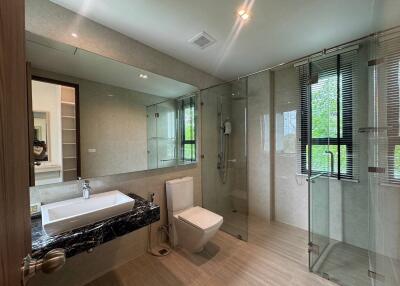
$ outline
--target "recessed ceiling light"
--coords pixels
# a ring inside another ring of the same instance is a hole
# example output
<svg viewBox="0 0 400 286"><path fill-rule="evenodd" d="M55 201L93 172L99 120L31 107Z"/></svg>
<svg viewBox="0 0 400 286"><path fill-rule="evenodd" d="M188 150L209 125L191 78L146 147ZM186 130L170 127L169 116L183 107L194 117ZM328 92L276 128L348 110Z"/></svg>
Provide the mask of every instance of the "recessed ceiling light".
<svg viewBox="0 0 400 286"><path fill-rule="evenodd" d="M113 97L115 95L111 94L106 95L109 97Z"/></svg>
<svg viewBox="0 0 400 286"><path fill-rule="evenodd" d="M143 79L148 79L148 75L144 74L140 74L139 77Z"/></svg>
<svg viewBox="0 0 400 286"><path fill-rule="evenodd" d="M238 11L238 15L244 20L247 20L249 17L249 15L246 11L242 9L243 10Z"/></svg>
<svg viewBox="0 0 400 286"><path fill-rule="evenodd" d="M75 33L71 33L71 35L72 37L77 38L79 36Z"/></svg>

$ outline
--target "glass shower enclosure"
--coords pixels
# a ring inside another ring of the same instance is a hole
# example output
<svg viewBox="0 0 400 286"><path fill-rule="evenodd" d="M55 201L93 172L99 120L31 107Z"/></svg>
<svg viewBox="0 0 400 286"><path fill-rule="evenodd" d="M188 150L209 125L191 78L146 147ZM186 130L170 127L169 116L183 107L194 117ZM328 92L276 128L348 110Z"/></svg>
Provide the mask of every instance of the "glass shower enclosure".
<svg viewBox="0 0 400 286"><path fill-rule="evenodd" d="M367 285L390 286L400 285L400 130L400 31L391 31L387 33L379 33L359 43L351 53L334 55L311 61L302 69L308 76L303 89L305 95L302 104L308 108L302 119L307 121L307 141L306 147L309 196L309 266L311 271L341 285L348 286L363 286ZM346 128L346 122L352 128Z"/></svg>
<svg viewBox="0 0 400 286"><path fill-rule="evenodd" d="M148 169L153 169L174 166L176 165L177 157L177 131L176 127L177 117L177 100L168 100L163 102L148 106L146 107L147 119L147 133L148 155Z"/></svg>
<svg viewBox="0 0 400 286"><path fill-rule="evenodd" d="M201 154L203 205L206 208L223 216L224 222L220 229L243 240L247 240L248 234L248 198L247 175L247 79L242 79L201 91L201 126L202 130L201 147Z"/></svg>

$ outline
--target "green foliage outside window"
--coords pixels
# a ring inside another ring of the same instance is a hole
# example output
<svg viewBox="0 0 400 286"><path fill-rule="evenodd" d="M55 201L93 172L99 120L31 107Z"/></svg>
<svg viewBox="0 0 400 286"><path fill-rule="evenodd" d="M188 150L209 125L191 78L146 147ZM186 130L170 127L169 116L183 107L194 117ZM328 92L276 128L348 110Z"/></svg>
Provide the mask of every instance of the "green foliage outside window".
<svg viewBox="0 0 400 286"><path fill-rule="evenodd" d="M328 151L333 152L334 166L334 173L338 173L338 154L337 135L338 130L337 85L338 83L336 74L330 74L326 76L322 74L317 83L311 86L311 105L312 111L311 115L312 125L312 137L313 141L312 156L312 172L320 172L329 173L331 168L331 158L327 152ZM340 145L340 169L341 173L346 173L347 169L347 145ZM340 104L340 125L339 123L340 136L343 137L343 111L342 104ZM309 147L306 145L306 165L308 169L308 153ZM341 97L339 101L343 101Z"/></svg>
<svg viewBox="0 0 400 286"><path fill-rule="evenodd" d="M396 179L400 179L400 145L396 145L394 151L394 178Z"/></svg>
<svg viewBox="0 0 400 286"><path fill-rule="evenodd" d="M182 140L183 150L183 161L196 161L196 137L195 114L195 107L194 102L191 101L187 104L183 104L183 136Z"/></svg>

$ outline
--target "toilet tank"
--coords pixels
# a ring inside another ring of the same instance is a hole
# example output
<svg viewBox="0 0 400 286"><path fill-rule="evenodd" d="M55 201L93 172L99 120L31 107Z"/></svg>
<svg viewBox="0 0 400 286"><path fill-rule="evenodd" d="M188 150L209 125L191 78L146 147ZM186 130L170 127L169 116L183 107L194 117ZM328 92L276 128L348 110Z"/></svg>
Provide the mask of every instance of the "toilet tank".
<svg viewBox="0 0 400 286"><path fill-rule="evenodd" d="M184 210L193 206L193 177L185 177L181 178L172 180L166 182L167 209L170 211L175 212Z"/></svg>

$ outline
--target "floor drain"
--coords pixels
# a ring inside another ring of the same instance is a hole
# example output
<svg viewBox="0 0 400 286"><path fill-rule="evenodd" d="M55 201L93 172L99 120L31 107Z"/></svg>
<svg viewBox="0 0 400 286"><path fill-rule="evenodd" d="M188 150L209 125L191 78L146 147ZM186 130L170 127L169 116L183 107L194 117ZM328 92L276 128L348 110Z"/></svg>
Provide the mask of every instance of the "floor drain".
<svg viewBox="0 0 400 286"><path fill-rule="evenodd" d="M324 279L331 280L329 274L324 272L323 274L322 272L322 276Z"/></svg>
<svg viewBox="0 0 400 286"><path fill-rule="evenodd" d="M160 249L159 252L158 250L159 254L164 255L168 254L169 251L167 249L163 248L164 249Z"/></svg>

